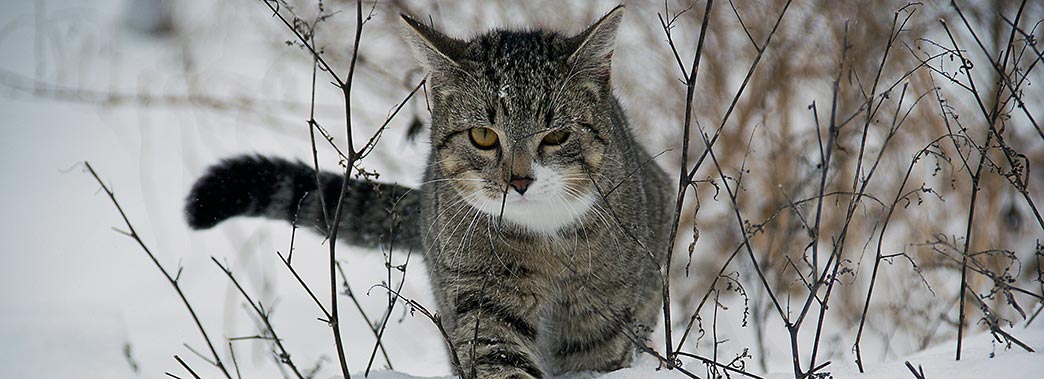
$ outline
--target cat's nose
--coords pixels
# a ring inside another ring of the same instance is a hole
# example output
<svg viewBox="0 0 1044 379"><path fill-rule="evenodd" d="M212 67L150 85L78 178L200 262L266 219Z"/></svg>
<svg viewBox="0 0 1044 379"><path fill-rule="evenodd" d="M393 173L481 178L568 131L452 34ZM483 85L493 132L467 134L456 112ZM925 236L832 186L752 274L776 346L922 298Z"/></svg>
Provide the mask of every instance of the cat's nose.
<svg viewBox="0 0 1044 379"><path fill-rule="evenodd" d="M520 195L524 194L527 190L529 186L534 180L533 178L529 177L523 177L513 176L509 182L510 186L516 190Z"/></svg>

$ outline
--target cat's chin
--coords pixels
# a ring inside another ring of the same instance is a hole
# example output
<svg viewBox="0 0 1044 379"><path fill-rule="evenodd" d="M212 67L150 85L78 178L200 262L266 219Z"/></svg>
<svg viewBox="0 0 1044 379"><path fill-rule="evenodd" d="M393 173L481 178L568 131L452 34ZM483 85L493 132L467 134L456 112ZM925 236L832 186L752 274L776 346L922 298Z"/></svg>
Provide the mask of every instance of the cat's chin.
<svg viewBox="0 0 1044 379"><path fill-rule="evenodd" d="M556 236L561 231L573 225L586 216L592 209L597 197L591 193L576 198L550 197L526 197L513 194L509 194L508 198L503 201L503 209L501 209L502 201L488 201L481 204L471 204L480 210L509 225L521 228L530 233L549 236Z"/></svg>

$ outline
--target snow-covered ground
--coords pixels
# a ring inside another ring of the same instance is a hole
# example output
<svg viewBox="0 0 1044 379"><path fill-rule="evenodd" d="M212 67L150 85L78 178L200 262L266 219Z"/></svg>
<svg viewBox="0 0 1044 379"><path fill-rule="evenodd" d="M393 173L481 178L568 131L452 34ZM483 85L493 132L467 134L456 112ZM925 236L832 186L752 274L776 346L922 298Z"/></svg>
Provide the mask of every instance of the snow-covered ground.
<svg viewBox="0 0 1044 379"><path fill-rule="evenodd" d="M181 272L179 281L224 358L231 345L244 378L281 378L264 343L228 339L257 335L255 325L239 294L210 258L227 262L251 294L273 310L276 327L296 362L306 370L320 365L319 379L337 376L331 335L317 308L279 262L275 251L287 252L291 230L281 223L236 219L210 231L192 232L182 220L182 198L207 165L231 154L258 153L308 160L310 150L306 127L309 71L288 56L302 53L294 48L272 49L272 33L253 33L251 29L279 30L261 3L245 0L181 4L186 38L208 41L190 44L184 40L149 36L127 30L122 21L130 1L11 1L0 16L0 73L6 85L0 87L0 208L8 217L0 231L4 260L0 273L0 378L118 378L189 376L172 357L178 354L208 378L218 374L191 350L207 350L178 297L134 241L112 229L125 229L115 209L80 163L88 160L113 190L138 232L168 270ZM869 373L859 375L850 362L835 362L827 369L837 378L912 378L903 361L922 366L927 378L1042 377L1044 355L998 346L989 335L974 335L965 340L964 360L954 363L952 342L888 362L868 364ZM449 375L449 368L439 335L429 321L396 306L383 339L394 371L385 371L386 361L378 353L371 378L405 378ZM416 185L427 145L405 141L406 117L401 117L390 129L366 166L382 173L382 179ZM341 247L349 281L370 318L379 318L387 305L386 292L373 286L388 280L382 253ZM324 300L327 296L325 246L318 236L303 232L297 235L294 266ZM375 342L359 313L341 298L347 360L353 372L364 372ZM359 119L356 139L367 135L408 88L392 87L371 91L385 98L358 99ZM423 304L432 304L422 262L413 257L401 293ZM684 377L676 372L656 371L656 361L642 356L633 368L599 376L603 378ZM320 94L320 114L330 115L331 133L343 140L336 122L341 104L328 88ZM1044 348L1044 328L1039 321L1029 329L1013 328L1014 333L1039 352ZM129 99L107 98L84 92L52 91L52 86L138 96ZM206 93L213 99L144 98L138 95L183 95ZM263 102L240 107L243 97ZM377 45L395 35L374 35ZM392 258L397 265L407 258L397 253ZM328 150L324 162L337 161ZM793 377L785 372L766 377ZM702 367L689 368L704 377Z"/></svg>
<svg viewBox="0 0 1044 379"><path fill-rule="evenodd" d="M835 378L880 379L915 378L906 364L907 361L927 378L1039 378L1044 368L1044 361L1040 353L1029 353L1022 350L1008 350L996 343L989 334L979 334L964 341L962 361L954 361L954 344L949 342L897 360L871 366L862 375L854 367L834 368L825 369ZM656 360L643 356L630 368L593 377L604 379L689 378L687 376L675 371L660 370ZM1034 325L1027 329L1017 328L1019 335L1026 338L1021 340L1038 351L1044 347L1044 327ZM410 379L418 377L390 371L383 371L369 377L373 379ZM776 373L763 376L772 379L793 378L793 373ZM687 367L691 371L703 378L701 367ZM587 378L582 374L578 374L575 378ZM734 373L734 377L744 377Z"/></svg>

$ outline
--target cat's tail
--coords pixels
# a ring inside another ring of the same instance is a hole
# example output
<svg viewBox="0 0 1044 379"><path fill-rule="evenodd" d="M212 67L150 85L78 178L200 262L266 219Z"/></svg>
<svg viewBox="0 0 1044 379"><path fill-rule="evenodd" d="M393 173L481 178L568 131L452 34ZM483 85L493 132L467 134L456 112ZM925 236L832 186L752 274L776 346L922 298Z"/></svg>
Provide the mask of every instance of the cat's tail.
<svg viewBox="0 0 1044 379"><path fill-rule="evenodd" d="M237 216L251 216L282 220L315 228L322 234L326 235L327 217L332 221L343 182L342 175L320 171L317 183L315 170L309 165L276 158L248 155L226 159L208 169L207 173L195 183L188 197L185 210L188 223L193 229L208 229L229 218ZM420 206L420 192L398 185L350 179L343 200L342 213L338 231L338 240L365 247L376 247L382 244L399 249L420 249L418 221ZM326 212L322 211L325 202Z"/></svg>

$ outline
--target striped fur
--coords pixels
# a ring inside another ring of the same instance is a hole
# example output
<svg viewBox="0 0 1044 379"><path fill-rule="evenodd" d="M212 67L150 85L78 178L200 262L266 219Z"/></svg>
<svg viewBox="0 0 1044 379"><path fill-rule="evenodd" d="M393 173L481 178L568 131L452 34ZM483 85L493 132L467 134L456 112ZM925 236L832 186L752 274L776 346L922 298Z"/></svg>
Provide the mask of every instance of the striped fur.
<svg viewBox="0 0 1044 379"><path fill-rule="evenodd" d="M248 155L227 159L210 168L206 174L196 182L187 199L186 214L189 225L196 229L208 229L233 216L253 216L289 221L305 227L311 227L326 236L327 217L334 217L335 206L344 182L341 175L323 171L317 176L311 166L298 162L291 162L277 158ZM404 186L383 183L349 180L345 195L338 238L353 245L377 248L380 244L408 249L420 249L417 225L420 196ZM324 199L328 206L325 213L322 206ZM322 197L316 189L321 187Z"/></svg>
<svg viewBox="0 0 1044 379"><path fill-rule="evenodd" d="M643 343L655 325L661 304L661 271L666 255L673 193L666 175L634 138L609 82L609 63L622 11L619 7L575 37L544 31L515 32L496 30L467 41L454 39L404 15L406 38L429 75L432 116L430 140L432 148L422 187L415 191L395 185L349 181L339 233L349 243L370 247L389 242L424 253L439 312L462 366L453 369L465 378L532 379L578 371L609 371L629 366L637 344ZM323 192L331 210L343 183L339 174L319 173L319 186L309 166L273 158L241 157L221 162L198 181L188 200L189 223L196 228L208 228L227 218L240 215L293 220L325 230L326 224L317 193ZM498 136L497 142L479 144L470 135L475 127ZM550 133L560 136L547 143Z"/></svg>

